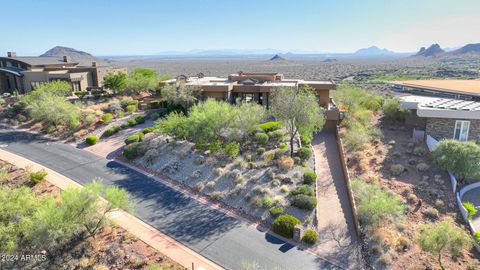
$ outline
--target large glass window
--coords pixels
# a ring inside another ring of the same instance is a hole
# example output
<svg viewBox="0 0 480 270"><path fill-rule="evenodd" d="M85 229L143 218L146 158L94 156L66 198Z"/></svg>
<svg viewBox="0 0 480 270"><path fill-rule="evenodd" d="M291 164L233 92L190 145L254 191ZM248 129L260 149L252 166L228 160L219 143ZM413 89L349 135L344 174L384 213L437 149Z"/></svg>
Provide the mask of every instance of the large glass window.
<svg viewBox="0 0 480 270"><path fill-rule="evenodd" d="M458 120L455 123L454 136L453 138L459 141L466 141L468 140L468 136L470 121L466 121Z"/></svg>

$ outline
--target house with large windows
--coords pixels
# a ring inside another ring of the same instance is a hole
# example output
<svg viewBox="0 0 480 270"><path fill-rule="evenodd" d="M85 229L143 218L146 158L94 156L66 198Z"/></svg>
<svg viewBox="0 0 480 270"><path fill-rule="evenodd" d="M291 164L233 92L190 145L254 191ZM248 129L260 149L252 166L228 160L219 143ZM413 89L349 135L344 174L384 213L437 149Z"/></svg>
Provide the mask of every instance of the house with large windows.
<svg viewBox="0 0 480 270"><path fill-rule="evenodd" d="M443 139L456 139L460 141L474 141L480 144L480 80L419 80L417 81L403 81L393 82L393 89L399 96L402 107L410 111L406 118L406 124L414 127L416 131L424 132L425 135L429 135L438 140Z"/></svg>
<svg viewBox="0 0 480 270"><path fill-rule="evenodd" d="M6 57L0 57L0 93L12 93L16 91L21 94L31 91L50 81L59 80L70 82L74 91L79 91L102 88L104 76L109 73L126 72L126 68L118 68L106 65L97 65L97 62L85 63L80 63L72 60L69 56L55 57L56 56L29 57L17 56L15 52L8 52Z"/></svg>

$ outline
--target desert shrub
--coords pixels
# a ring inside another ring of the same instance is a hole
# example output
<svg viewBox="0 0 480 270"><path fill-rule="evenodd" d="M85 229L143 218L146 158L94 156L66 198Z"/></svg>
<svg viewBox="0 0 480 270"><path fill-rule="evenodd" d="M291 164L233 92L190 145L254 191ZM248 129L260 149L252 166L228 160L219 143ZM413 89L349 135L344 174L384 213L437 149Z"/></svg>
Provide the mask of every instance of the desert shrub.
<svg viewBox="0 0 480 270"><path fill-rule="evenodd" d="M262 199L262 205L264 208L268 208L272 207L274 203L274 199L269 197L265 197L263 198Z"/></svg>
<svg viewBox="0 0 480 270"><path fill-rule="evenodd" d="M285 143L281 143L279 146L279 148L283 150L286 149L287 145Z"/></svg>
<svg viewBox="0 0 480 270"><path fill-rule="evenodd" d="M138 102L139 103L137 100L128 99L124 99L120 101L120 104L123 109L126 110L127 107L130 106L135 105L133 106L138 106Z"/></svg>
<svg viewBox="0 0 480 270"><path fill-rule="evenodd" d="M302 160L298 157L294 157L293 160L294 158L294 163L297 165L302 165L303 164Z"/></svg>
<svg viewBox="0 0 480 270"><path fill-rule="evenodd" d="M28 120L27 117L21 114L19 114L18 116L17 114L16 120L17 118L18 122L23 123L21 122L26 122Z"/></svg>
<svg viewBox="0 0 480 270"><path fill-rule="evenodd" d="M265 131L267 133L278 130L281 128L281 123L279 122L268 122L258 125L258 127Z"/></svg>
<svg viewBox="0 0 480 270"><path fill-rule="evenodd" d="M263 155L261 154L265 153L266 149L264 147L260 147L258 149L257 147L256 153L259 155Z"/></svg>
<svg viewBox="0 0 480 270"><path fill-rule="evenodd" d="M403 204L402 200L399 196L387 191L382 190L381 187L376 184L369 184L363 182L357 178L352 181L352 188L357 206L358 216L362 225L368 227L376 227L403 219L405 215L405 207Z"/></svg>
<svg viewBox="0 0 480 270"><path fill-rule="evenodd" d="M237 157L239 153L240 147L239 143L237 142L231 141L225 145L225 154L228 156L233 157Z"/></svg>
<svg viewBox="0 0 480 270"><path fill-rule="evenodd" d="M128 119L127 122L129 126L133 126L137 125L137 121L134 119Z"/></svg>
<svg viewBox="0 0 480 270"><path fill-rule="evenodd" d="M205 187L209 189L213 189L215 187L216 183L214 181L210 181L206 183Z"/></svg>
<svg viewBox="0 0 480 270"><path fill-rule="evenodd" d="M275 150L274 154L275 154L274 158L277 159L281 159L279 158L286 156L284 157L289 157L290 155L290 150L286 149L279 149Z"/></svg>
<svg viewBox="0 0 480 270"><path fill-rule="evenodd" d="M255 135L255 139L258 143L262 144L266 144L264 143L268 142L269 137L268 136L266 133L256 133Z"/></svg>
<svg viewBox="0 0 480 270"><path fill-rule="evenodd" d="M85 140L88 145L95 145L97 143L98 139L96 136L87 136Z"/></svg>
<svg viewBox="0 0 480 270"><path fill-rule="evenodd" d="M154 112L150 113L148 117L152 120L156 120L161 117L160 113L158 112Z"/></svg>
<svg viewBox="0 0 480 270"><path fill-rule="evenodd" d="M155 131L155 128L153 127L146 127L148 128L144 128L142 131L143 134L147 134Z"/></svg>
<svg viewBox="0 0 480 270"><path fill-rule="evenodd" d="M423 214L427 217L434 220L438 219L439 215L439 214L438 210L432 207L429 207L423 211Z"/></svg>
<svg viewBox="0 0 480 270"><path fill-rule="evenodd" d="M311 149L307 147L302 147L298 149L297 153L298 157L300 157L302 160L306 160L310 158L311 154Z"/></svg>
<svg viewBox="0 0 480 270"><path fill-rule="evenodd" d="M125 110L126 113L131 113L129 114L136 112L137 108L137 105L128 105Z"/></svg>
<svg viewBox="0 0 480 270"><path fill-rule="evenodd" d="M118 126L114 126L110 128L105 131L102 135L103 136L107 137L111 136L116 133L120 130L120 127Z"/></svg>
<svg viewBox="0 0 480 270"><path fill-rule="evenodd" d="M480 171L480 146L473 141L465 142L461 142L451 139L440 141L433 152L434 159L436 164L440 169L450 171L460 178L459 180L463 181L466 177L473 176Z"/></svg>
<svg viewBox="0 0 480 270"><path fill-rule="evenodd" d="M476 206L469 202L463 202L462 204L467 211L467 218L468 220L472 220L473 216L479 211L474 207Z"/></svg>
<svg viewBox="0 0 480 270"><path fill-rule="evenodd" d="M125 142L126 146L127 145L137 142L140 142L142 140L141 136L138 135L141 133L136 133L134 134L133 134L127 137L124 142ZM141 134L143 134L142 132Z"/></svg>
<svg viewBox="0 0 480 270"><path fill-rule="evenodd" d="M390 120L399 121L403 121L405 118L408 112L409 111L401 107L399 99L393 98L392 99L388 99L384 101L383 107L383 111L386 118Z"/></svg>
<svg viewBox="0 0 480 270"><path fill-rule="evenodd" d="M317 176L314 172L305 172L303 176L304 183L308 185L310 185L316 182Z"/></svg>
<svg viewBox="0 0 480 270"><path fill-rule="evenodd" d="M106 125L110 124L112 122L113 116L111 113L106 113L102 115L102 122Z"/></svg>
<svg viewBox="0 0 480 270"><path fill-rule="evenodd" d="M474 236L474 240L478 243L480 244L480 232L475 232L473 236Z"/></svg>
<svg viewBox="0 0 480 270"><path fill-rule="evenodd" d="M312 196L304 195L305 194L300 194L292 197L290 201L291 205L296 207L300 209L311 210L309 211L314 210L317 204L317 200L316 197Z"/></svg>
<svg viewBox="0 0 480 270"><path fill-rule="evenodd" d="M278 167L284 170L289 170L293 168L294 164L294 160L290 157L286 156L282 156L278 161Z"/></svg>
<svg viewBox="0 0 480 270"><path fill-rule="evenodd" d="M358 123L350 126L348 128L345 134L344 139L346 147L350 148L352 150L359 150L363 149L368 142L370 142L371 138L372 138L367 128Z"/></svg>
<svg viewBox="0 0 480 270"><path fill-rule="evenodd" d="M290 189L289 188L287 185L282 185L280 188L281 192L285 193L289 193Z"/></svg>
<svg viewBox="0 0 480 270"><path fill-rule="evenodd" d="M138 142L134 142L125 146L123 152L123 156L128 159L131 160L132 160L140 156L139 147L140 147L140 143Z"/></svg>
<svg viewBox="0 0 480 270"><path fill-rule="evenodd" d="M222 149L222 142L218 140L216 140L214 141L208 145L208 150L212 153L216 153L221 151Z"/></svg>
<svg viewBox="0 0 480 270"><path fill-rule="evenodd" d="M314 190L307 185L302 185L300 186L299 186L290 192L291 195L297 195L301 194L309 196L314 196L315 194Z"/></svg>
<svg viewBox="0 0 480 270"><path fill-rule="evenodd" d="M258 196L253 196L255 197L251 197L249 201L251 206L251 207L255 208L259 208L262 207L263 203L262 205L262 199Z"/></svg>
<svg viewBox="0 0 480 270"><path fill-rule="evenodd" d="M391 174L395 176L399 176L400 175L405 171L405 167L403 165L399 164L393 164L395 165L391 165L390 170Z"/></svg>
<svg viewBox="0 0 480 270"><path fill-rule="evenodd" d="M142 124L146 122L146 119L144 115L140 115L140 116L135 117L135 120L137 124Z"/></svg>
<svg viewBox="0 0 480 270"><path fill-rule="evenodd" d="M416 165L416 169L421 172L423 172L427 171L430 167L429 165L423 162L421 162Z"/></svg>
<svg viewBox="0 0 480 270"><path fill-rule="evenodd" d="M421 156L425 155L427 151L426 150L424 147L415 147L412 152L412 154L416 155L417 156Z"/></svg>
<svg viewBox="0 0 480 270"><path fill-rule="evenodd" d="M106 109L105 110L106 112L118 114L116 113L123 111L122 106L121 107L120 103L109 103Z"/></svg>
<svg viewBox="0 0 480 270"><path fill-rule="evenodd" d="M47 171L43 169L40 170L35 172L30 172L29 175L30 181L31 181L36 184L37 184L44 181L46 176L48 175Z"/></svg>
<svg viewBox="0 0 480 270"><path fill-rule="evenodd" d="M6 103L5 99L1 98L0 99L0 105L4 105Z"/></svg>
<svg viewBox="0 0 480 270"><path fill-rule="evenodd" d="M272 224L272 230L276 233L280 235L288 238L292 238L293 236L293 231L295 226L301 224L301 222L295 217L291 215L285 214L287 215L282 215L276 218L274 222Z"/></svg>
<svg viewBox="0 0 480 270"><path fill-rule="evenodd" d="M309 131L305 131L301 130L300 133L300 138L302 145L304 145L306 146L311 144L313 139L313 132Z"/></svg>
<svg viewBox="0 0 480 270"><path fill-rule="evenodd" d="M274 218L276 218L283 214L284 212L284 208L280 206L272 206L269 210L270 215Z"/></svg>
<svg viewBox="0 0 480 270"><path fill-rule="evenodd" d="M285 134L283 130L274 130L276 131L269 132L268 135L270 140L273 141L281 141L285 138L284 137Z"/></svg>
<svg viewBox="0 0 480 270"><path fill-rule="evenodd" d="M316 243L318 236L316 231L311 229L307 229L309 230L306 230L303 237L302 236L302 240L304 243L312 245Z"/></svg>
<svg viewBox="0 0 480 270"><path fill-rule="evenodd" d="M378 259L378 263L384 266L387 266L392 264L393 263L393 259L391 253L389 252L385 252L387 253L383 253Z"/></svg>
<svg viewBox="0 0 480 270"><path fill-rule="evenodd" d="M273 152L265 152L263 155L263 159L265 162L269 162L273 161L275 157L275 153Z"/></svg>
<svg viewBox="0 0 480 270"><path fill-rule="evenodd" d="M0 184L2 184L4 182L8 181L9 176L8 175L8 171L7 169L2 167L1 169L0 167Z"/></svg>

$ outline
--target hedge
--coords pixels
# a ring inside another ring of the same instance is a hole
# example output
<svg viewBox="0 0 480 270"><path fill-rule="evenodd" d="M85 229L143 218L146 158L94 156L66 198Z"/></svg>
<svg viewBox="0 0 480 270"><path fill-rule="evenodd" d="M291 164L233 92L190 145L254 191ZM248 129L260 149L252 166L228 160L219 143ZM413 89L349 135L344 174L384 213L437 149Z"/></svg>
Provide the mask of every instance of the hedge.
<svg viewBox="0 0 480 270"><path fill-rule="evenodd" d="M90 136L86 137L86 140L85 140L88 145L95 145L97 143L98 139L96 136Z"/></svg>
<svg viewBox="0 0 480 270"><path fill-rule="evenodd" d="M302 236L302 240L304 243L312 245L316 243L318 237L317 236L317 232L311 229L307 229L309 230L306 230L303 237Z"/></svg>
<svg viewBox="0 0 480 270"><path fill-rule="evenodd" d="M265 122L267 123L260 124L259 127L260 128L264 130L266 133L271 132L277 130L281 128L281 126L280 122Z"/></svg>
<svg viewBox="0 0 480 270"><path fill-rule="evenodd" d="M292 206L294 206L300 209L310 210L314 210L317 204L317 200L316 197L306 195L302 194L298 194L300 195L295 195L291 200L290 202Z"/></svg>
<svg viewBox="0 0 480 270"><path fill-rule="evenodd" d="M291 195L298 195L300 194L310 196L314 196L315 194L314 190L312 189L307 185L302 185L298 187L290 192Z"/></svg>
<svg viewBox="0 0 480 270"><path fill-rule="evenodd" d="M285 214L287 215L282 215L276 218L274 222L272 224L272 230L276 233L280 235L288 238L292 238L293 236L294 229L295 225L298 225L302 223L295 217L291 215Z"/></svg>
<svg viewBox="0 0 480 270"><path fill-rule="evenodd" d="M303 176L304 184L310 185L316 182L317 176L314 172L305 172Z"/></svg>
<svg viewBox="0 0 480 270"><path fill-rule="evenodd" d="M255 139L258 143L263 144L267 143L269 139L268 135L265 133L256 133L255 135Z"/></svg>

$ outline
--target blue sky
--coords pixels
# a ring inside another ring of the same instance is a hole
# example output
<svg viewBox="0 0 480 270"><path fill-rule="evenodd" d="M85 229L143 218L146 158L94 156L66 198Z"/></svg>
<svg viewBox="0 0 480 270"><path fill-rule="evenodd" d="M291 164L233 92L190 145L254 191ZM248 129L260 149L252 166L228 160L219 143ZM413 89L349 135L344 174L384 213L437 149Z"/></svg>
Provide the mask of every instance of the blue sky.
<svg viewBox="0 0 480 270"><path fill-rule="evenodd" d="M325 52L351 52L363 47L375 45L397 51L415 51L436 41L443 47L455 47L470 43L480 42L480 0L474 0L310 0L256 0L216 0L163 1L145 0L84 0L80 1L50 0L0 0L3 12L2 21L12 24L1 33L3 37L0 43L0 52L15 51L20 55L37 55L57 45L67 46L99 55L138 55L153 54L164 51L186 51L194 49L265 49L318 51Z"/></svg>

